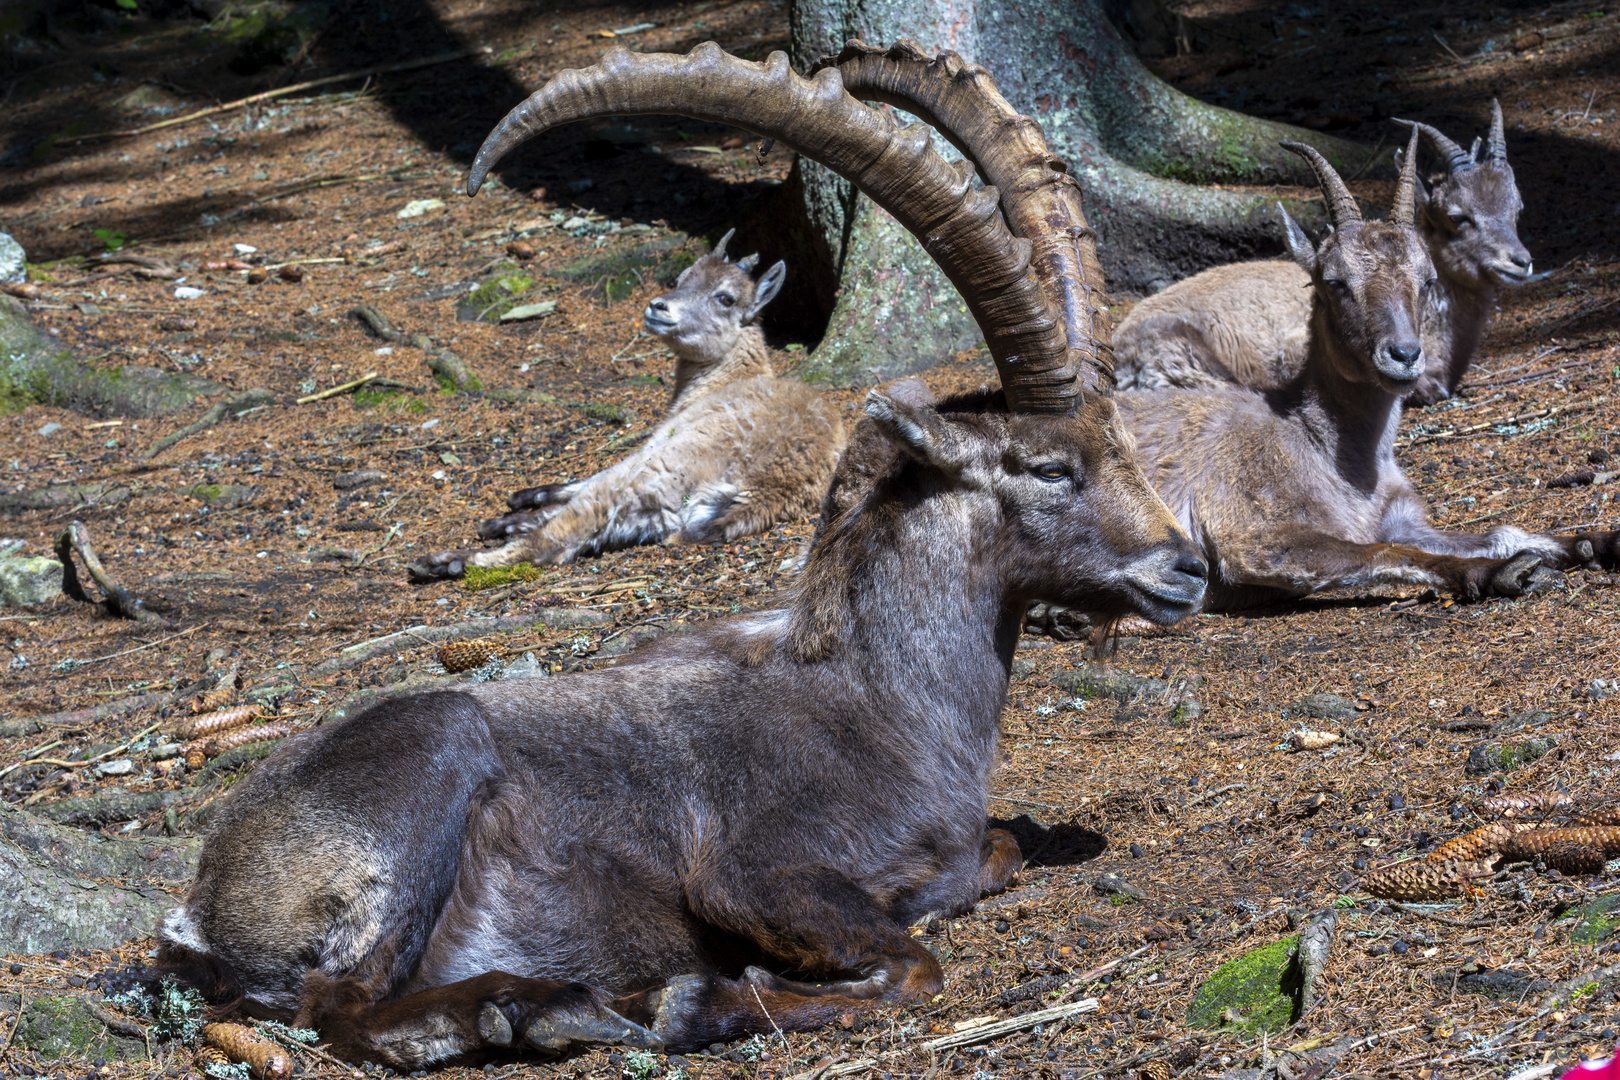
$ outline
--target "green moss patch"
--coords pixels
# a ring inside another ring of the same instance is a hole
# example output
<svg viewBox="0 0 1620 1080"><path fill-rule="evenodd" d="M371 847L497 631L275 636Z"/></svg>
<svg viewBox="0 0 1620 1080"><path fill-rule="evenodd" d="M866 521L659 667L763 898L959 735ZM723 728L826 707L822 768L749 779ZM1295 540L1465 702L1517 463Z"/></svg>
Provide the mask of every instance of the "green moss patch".
<svg viewBox="0 0 1620 1080"><path fill-rule="evenodd" d="M469 593L517 583L537 581L544 576L545 571L531 564L522 563L511 566L486 568L468 565L463 580L463 588Z"/></svg>
<svg viewBox="0 0 1620 1080"><path fill-rule="evenodd" d="M1574 944L1598 946L1603 944L1615 936L1620 927L1620 895L1611 894L1597 898L1570 911L1565 917L1577 919L1575 926L1569 931L1569 941Z"/></svg>
<svg viewBox="0 0 1620 1080"><path fill-rule="evenodd" d="M62 1058L136 1060L146 1058L145 1045L137 1040L114 1035L95 1014L83 998L72 996L30 998L14 1038L16 1046L35 1051L48 1060Z"/></svg>
<svg viewBox="0 0 1620 1080"><path fill-rule="evenodd" d="M1291 935L1229 961L1210 976L1199 989L1187 1013L1188 1026L1210 1030L1229 1029L1251 1034L1281 1031L1292 1022L1299 1005L1301 982L1294 952L1299 936Z"/></svg>

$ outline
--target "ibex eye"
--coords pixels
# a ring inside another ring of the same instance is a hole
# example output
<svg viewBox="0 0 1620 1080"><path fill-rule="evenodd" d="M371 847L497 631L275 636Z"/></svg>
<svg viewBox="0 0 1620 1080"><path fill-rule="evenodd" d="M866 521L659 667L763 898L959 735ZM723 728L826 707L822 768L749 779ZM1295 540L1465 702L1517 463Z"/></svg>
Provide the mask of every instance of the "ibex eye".
<svg viewBox="0 0 1620 1080"><path fill-rule="evenodd" d="M1033 470L1037 476L1046 481L1059 481L1065 479L1069 476L1069 468L1059 463L1051 462L1036 466Z"/></svg>
<svg viewBox="0 0 1620 1080"><path fill-rule="evenodd" d="M728 294L722 293L717 295L718 301L724 306L729 307L733 306L735 302L735 298Z"/></svg>
<svg viewBox="0 0 1620 1080"><path fill-rule="evenodd" d="M1470 224L1472 219L1469 214L1453 212L1448 214L1449 220L1455 225Z"/></svg>

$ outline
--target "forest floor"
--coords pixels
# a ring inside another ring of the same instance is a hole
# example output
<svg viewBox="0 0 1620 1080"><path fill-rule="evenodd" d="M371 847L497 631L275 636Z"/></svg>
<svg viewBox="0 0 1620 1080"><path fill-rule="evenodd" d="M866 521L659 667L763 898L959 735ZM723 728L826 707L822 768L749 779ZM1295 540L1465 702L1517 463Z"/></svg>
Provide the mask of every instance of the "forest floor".
<svg viewBox="0 0 1620 1080"><path fill-rule="evenodd" d="M756 59L787 44L787 8L741 0L641 6L607 2L544 12L526 0L388 4L389 18L360 24L344 16L265 59L232 25L116 19L17 39L0 160L0 225L30 253L34 318L96 366L144 365L271 393L269 403L148 454L205 406L160 420L110 421L37 406L0 418L0 534L46 556L69 520L83 521L110 573L167 620L137 624L68 598L0 615L0 798L118 839L196 834L218 795L257 759L250 749L200 777L158 753L197 696L234 667L244 696L297 727L339 715L392 686L439 677L434 641L473 630L560 673L610 662L632 642L770 602L815 522L798 521L736 544L623 550L490 589L408 583L403 566L422 553L467 546L510 489L594 473L659 416L670 357L639 330L643 305L792 162L781 148L760 159L731 132L657 116L562 130L527 150L473 201L459 193L473 147L526 88L598 57L615 28L633 49L684 50L706 39ZM554 1064L500 1063L494 1075L1128 1076L1155 1060L1188 1077L1282 1062L1281 1076L1553 1076L1553 1065L1611 1052L1620 1033L1620 943L1611 924L1571 913L1620 896L1620 873L1568 878L1521 863L1446 905L1381 904L1358 887L1363 873L1479 825L1485 795L1563 791L1590 804L1614 797L1620 761L1620 592L1615 575L1580 572L1523 601L1466 604L1414 590L1334 595L1238 617L1205 617L1186 635L1125 640L1101 663L1080 643L1025 637L1003 722L1005 759L988 813L1019 830L1029 861L1013 891L921 934L947 970L944 995L917 1009L872 1012L823 1031L751 1040L671 1062L592 1051ZM1446 528L1615 526L1620 424L1619 16L1596 3L1295 5L1265 0L1203 0L1176 6L1198 22L1198 51L1153 65L1190 94L1365 141L1392 143L1391 115L1428 120L1467 145L1498 95L1526 208L1519 231L1546 277L1504 296L1481 361L1452 402L1407 414L1398 454ZM1339 919L1314 1010L1270 1040L1188 1025L1188 1002L1216 967L1288 933L1289 915L1332 907ZM176 1076L196 1069L185 1047L160 1048L158 1061L111 1060L114 1042L54 1061L16 1037L20 1002L78 994L152 947L145 939L117 951L7 956L0 966L0 1074ZM530 392L519 401L438 389L418 346L377 340L350 312L361 303L460 357L488 389ZM308 80L483 46L487 54L322 86L147 133L74 142ZM955 1047L927 1044L971 1024L1094 999L1097 1006ZM985 356L950 357L926 379L939 392L994 378ZM1325 751L1284 749L1301 725L1345 733ZM503 306L547 302L555 309L529 321L488 322ZM1307 720L1309 695L1337 695L1344 717ZM1505 742L1512 771L1468 771ZM585 403L626 406L616 425L583 412ZM299 1050L304 1075L348 1073ZM805 343L778 340L780 367L790 372ZM376 372L360 391L295 402ZM52 507L22 496L84 484ZM1386 206L1389 183L1362 181L1357 193ZM862 389L827 391L855 417ZM1548 484L1583 469L1601 479L1581 487ZM126 774L84 763L132 760Z"/></svg>

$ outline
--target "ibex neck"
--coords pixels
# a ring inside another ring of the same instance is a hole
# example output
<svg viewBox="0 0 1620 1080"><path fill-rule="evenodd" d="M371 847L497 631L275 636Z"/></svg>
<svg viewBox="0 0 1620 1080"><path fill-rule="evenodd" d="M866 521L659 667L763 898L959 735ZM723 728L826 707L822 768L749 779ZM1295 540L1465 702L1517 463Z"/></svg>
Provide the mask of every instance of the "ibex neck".
<svg viewBox="0 0 1620 1080"><path fill-rule="evenodd" d="M1299 415L1316 440L1330 453L1341 477L1359 489L1373 491L1382 472L1395 468L1393 446L1400 415L1400 398L1377 385L1344 378L1340 373L1366 364L1364 360L1352 356L1328 331L1326 314L1318 310L1312 315L1312 330L1306 365L1300 384Z"/></svg>
<svg viewBox="0 0 1620 1080"><path fill-rule="evenodd" d="M677 351L674 392L667 412L672 413L681 407L685 401L708 394L726 384L740 379L774 374L762 332L756 324L741 328L736 344L730 352L717 361L700 354L684 355Z"/></svg>

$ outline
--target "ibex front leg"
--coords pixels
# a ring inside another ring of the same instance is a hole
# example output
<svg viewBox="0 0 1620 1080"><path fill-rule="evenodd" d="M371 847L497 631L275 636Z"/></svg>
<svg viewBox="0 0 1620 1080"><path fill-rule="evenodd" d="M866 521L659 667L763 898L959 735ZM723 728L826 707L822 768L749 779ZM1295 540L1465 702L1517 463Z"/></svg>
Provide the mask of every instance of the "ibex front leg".
<svg viewBox="0 0 1620 1080"><path fill-rule="evenodd" d="M1217 560L1217 591L1229 594L1259 587L1298 596L1333 587L1362 587L1379 584L1419 584L1447 590L1469 601L1491 596L1520 596L1545 556L1539 553L1522 553L1508 557L1473 557L1432 553L1410 544L1356 543L1302 529L1276 537L1257 548L1222 554Z"/></svg>
<svg viewBox="0 0 1620 1080"><path fill-rule="evenodd" d="M783 978L758 967L749 967L740 980L693 974L672 979L665 987L612 1002L616 1011L656 1031L670 1050L692 1049L779 1027L783 1030L807 1030L828 1024L840 1014L879 1003L908 1004L929 999L943 987L943 973L936 959L879 906L865 890L838 871L825 867L754 875L742 874L690 898L695 915L746 939L781 966L826 982L801 982ZM752 883L739 892L737 881Z"/></svg>

